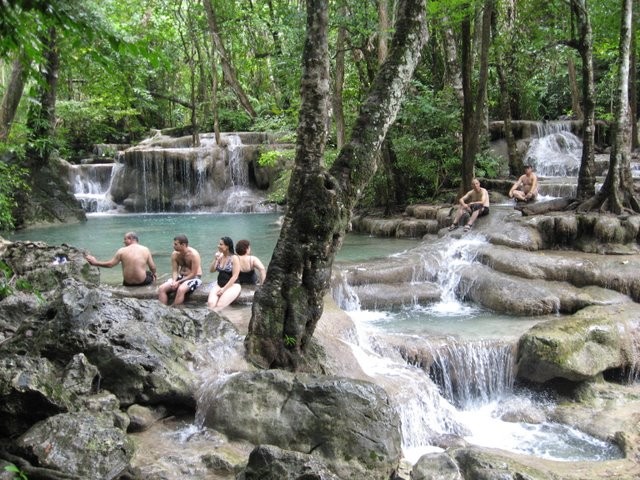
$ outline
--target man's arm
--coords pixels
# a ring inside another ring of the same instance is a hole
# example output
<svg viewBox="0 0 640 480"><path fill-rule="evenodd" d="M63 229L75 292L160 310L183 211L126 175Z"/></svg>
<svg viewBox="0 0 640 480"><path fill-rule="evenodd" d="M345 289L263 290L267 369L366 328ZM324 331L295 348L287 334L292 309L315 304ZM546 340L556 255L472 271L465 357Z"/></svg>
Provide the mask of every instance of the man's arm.
<svg viewBox="0 0 640 480"><path fill-rule="evenodd" d="M518 178L518 179L513 185L510 190L508 195L511 197L513 196L513 192L519 188L522 183L522 176Z"/></svg>
<svg viewBox="0 0 640 480"><path fill-rule="evenodd" d="M157 271L157 269L154 261L150 251L147 248L147 264L151 272L154 276L155 278Z"/></svg>
<svg viewBox="0 0 640 480"><path fill-rule="evenodd" d="M171 256L172 277L172 279L175 283L179 275L179 266L177 260L178 256L178 252L173 252Z"/></svg>
<svg viewBox="0 0 640 480"><path fill-rule="evenodd" d="M464 208L468 208L468 206L466 202L466 199L469 198L472 192L473 191L470 191L465 194L465 195L461 197L459 201L460 205Z"/></svg>
<svg viewBox="0 0 640 480"><path fill-rule="evenodd" d="M121 262L121 250L119 249L111 260L107 261L101 261L97 260L93 255L85 254L85 258L87 262L94 266L106 268L111 268Z"/></svg>

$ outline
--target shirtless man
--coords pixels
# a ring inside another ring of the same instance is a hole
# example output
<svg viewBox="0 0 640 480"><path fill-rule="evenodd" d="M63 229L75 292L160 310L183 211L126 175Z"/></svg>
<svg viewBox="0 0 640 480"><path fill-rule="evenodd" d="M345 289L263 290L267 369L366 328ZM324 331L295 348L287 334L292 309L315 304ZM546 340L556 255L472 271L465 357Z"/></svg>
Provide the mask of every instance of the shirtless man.
<svg viewBox="0 0 640 480"><path fill-rule="evenodd" d="M196 290L202 283L201 279L202 273L200 252L188 245L188 238L184 235L179 235L174 238L173 245L174 250L171 255L172 277L160 286L158 290L158 298L165 305L169 305L169 293L175 292L175 297L172 305L174 306L183 304L187 295Z"/></svg>
<svg viewBox="0 0 640 480"><path fill-rule="evenodd" d="M471 183L472 189L459 199L459 205L453 221L448 231L458 228L460 219L465 213L469 213L470 217L464 228L465 233L472 228L475 221L479 216L486 216L489 212L489 196L487 190L481 187L478 179L474 178Z"/></svg>
<svg viewBox="0 0 640 480"><path fill-rule="evenodd" d="M90 254L85 254L85 258L89 264L100 267L111 268L119 263L122 263L123 283L124 286L141 286L150 284L156 280L156 267L150 251L147 247L140 245L138 237L135 232L129 232L124 235L124 247L118 249L113 258L108 261L100 261Z"/></svg>
<svg viewBox="0 0 640 480"><path fill-rule="evenodd" d="M518 201L527 202L531 200L535 200L538 194L538 185L536 173L533 173L533 169L531 165L524 165L524 172L514 184L509 191L509 197L514 198Z"/></svg>

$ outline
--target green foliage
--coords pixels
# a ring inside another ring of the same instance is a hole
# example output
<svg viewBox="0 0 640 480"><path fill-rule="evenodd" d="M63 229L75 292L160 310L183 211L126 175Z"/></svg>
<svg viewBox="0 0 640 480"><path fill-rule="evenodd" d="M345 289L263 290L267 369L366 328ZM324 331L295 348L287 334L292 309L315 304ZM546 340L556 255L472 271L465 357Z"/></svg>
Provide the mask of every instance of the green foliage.
<svg viewBox="0 0 640 480"><path fill-rule="evenodd" d="M16 197L19 192L25 192L30 189L25 181L27 173L25 169L0 161L0 230L12 230L14 226L13 210L17 207Z"/></svg>
<svg viewBox="0 0 640 480"><path fill-rule="evenodd" d="M290 336L285 334L283 339L285 346L289 348L295 346L297 342L296 338L294 336Z"/></svg>
<svg viewBox="0 0 640 480"><path fill-rule="evenodd" d="M100 143L126 143L132 138L139 138L143 130L137 119L138 111L132 108L126 109L118 109L116 105L111 105L98 98L86 102L76 101L61 101L57 103L57 114L60 119L60 125L57 131L58 141L67 149L80 154L89 153L93 144ZM71 152L63 154L64 157L76 156Z"/></svg>
<svg viewBox="0 0 640 480"><path fill-rule="evenodd" d="M4 467L4 471L15 474L14 475L13 480L28 480L28 478L26 474L14 464L9 464Z"/></svg>
<svg viewBox="0 0 640 480"><path fill-rule="evenodd" d="M33 287L31 283L24 279L20 278L15 278L13 270L7 263L0 259L0 300L14 293L14 289L20 291L33 293L40 302L44 302L44 299L39 291Z"/></svg>
<svg viewBox="0 0 640 480"><path fill-rule="evenodd" d="M475 162L475 176L486 178L498 178L503 174L502 170L505 162L488 150L486 150L476 155Z"/></svg>
<svg viewBox="0 0 640 480"><path fill-rule="evenodd" d="M443 188L450 186L451 180L456 184L459 177L461 155L460 132L460 113L450 91L435 92L421 84L415 83L415 92L407 97L399 114L398 119L391 132L392 146L397 157L396 164L397 171L401 174L407 187L405 194L409 201L422 201L438 196Z"/></svg>

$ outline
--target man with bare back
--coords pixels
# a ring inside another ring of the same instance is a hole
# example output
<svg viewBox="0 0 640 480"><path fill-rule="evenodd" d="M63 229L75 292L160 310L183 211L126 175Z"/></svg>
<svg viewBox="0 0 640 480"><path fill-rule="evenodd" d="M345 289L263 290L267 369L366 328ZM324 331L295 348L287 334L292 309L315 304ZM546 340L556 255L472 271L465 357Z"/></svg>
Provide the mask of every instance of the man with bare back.
<svg viewBox="0 0 640 480"><path fill-rule="evenodd" d="M509 191L509 197L514 198L518 201L527 202L535 200L538 194L538 185L536 173L533 173L533 169L531 165L524 165L524 172L514 184Z"/></svg>
<svg viewBox="0 0 640 480"><path fill-rule="evenodd" d="M188 245L188 238L184 235L179 235L174 237L173 246L174 250L171 255L172 277L160 286L158 290L158 298L165 305L169 305L169 294L175 292L175 297L172 305L174 306L183 304L187 296L198 288L202 283L201 279L202 273L200 252Z"/></svg>
<svg viewBox="0 0 640 480"><path fill-rule="evenodd" d="M127 232L124 236L124 246L117 251L112 259L108 261L100 261L90 254L85 254L85 258L90 265L106 268L111 268L119 263L122 263L123 283L124 286L141 286L148 285L155 281L156 277L156 267L150 251L147 247L140 245L138 237L135 232Z"/></svg>

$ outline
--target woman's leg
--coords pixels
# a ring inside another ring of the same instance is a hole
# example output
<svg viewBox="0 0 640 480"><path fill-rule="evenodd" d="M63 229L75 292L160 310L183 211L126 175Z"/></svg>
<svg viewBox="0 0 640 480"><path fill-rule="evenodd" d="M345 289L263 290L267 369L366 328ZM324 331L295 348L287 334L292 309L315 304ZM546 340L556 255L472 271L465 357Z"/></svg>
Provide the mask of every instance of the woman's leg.
<svg viewBox="0 0 640 480"><path fill-rule="evenodd" d="M213 309L215 311L219 311L230 304L237 299L241 292L241 284L234 284L225 290L218 298L217 303Z"/></svg>
<svg viewBox="0 0 640 480"><path fill-rule="evenodd" d="M207 303L208 308L213 310L216 307L219 300L218 292L220 289L219 285L215 282L214 284L210 291L208 296Z"/></svg>

